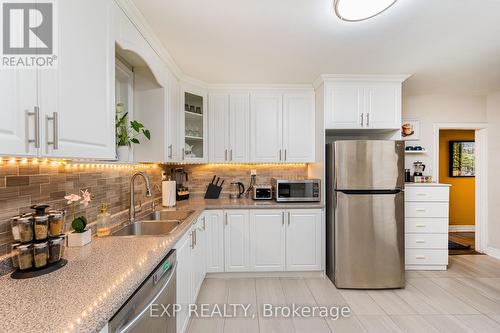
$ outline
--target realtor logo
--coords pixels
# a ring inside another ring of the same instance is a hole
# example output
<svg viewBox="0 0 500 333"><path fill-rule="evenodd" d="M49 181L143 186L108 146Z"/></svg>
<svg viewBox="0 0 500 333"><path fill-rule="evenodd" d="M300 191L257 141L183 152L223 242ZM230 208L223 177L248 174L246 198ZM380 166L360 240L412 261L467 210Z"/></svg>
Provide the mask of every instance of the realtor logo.
<svg viewBox="0 0 500 333"><path fill-rule="evenodd" d="M1 0L2 34L2 57L1 66L4 68L34 68L47 67L51 68L55 67L55 61L57 58L54 53L55 47L55 17L54 5L53 1L26 2L18 0Z"/></svg>

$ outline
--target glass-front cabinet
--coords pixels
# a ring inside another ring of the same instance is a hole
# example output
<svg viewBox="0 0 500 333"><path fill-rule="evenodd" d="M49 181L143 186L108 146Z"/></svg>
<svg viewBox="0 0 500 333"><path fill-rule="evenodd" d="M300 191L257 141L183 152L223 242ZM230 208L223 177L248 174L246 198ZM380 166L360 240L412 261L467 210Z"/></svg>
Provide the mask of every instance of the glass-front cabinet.
<svg viewBox="0 0 500 333"><path fill-rule="evenodd" d="M207 142L208 134L207 101L207 92L202 89L188 85L184 85L182 106L183 110L183 117L181 117L184 130L182 131L183 139L184 144L181 151L181 161L205 162L208 161L208 146Z"/></svg>

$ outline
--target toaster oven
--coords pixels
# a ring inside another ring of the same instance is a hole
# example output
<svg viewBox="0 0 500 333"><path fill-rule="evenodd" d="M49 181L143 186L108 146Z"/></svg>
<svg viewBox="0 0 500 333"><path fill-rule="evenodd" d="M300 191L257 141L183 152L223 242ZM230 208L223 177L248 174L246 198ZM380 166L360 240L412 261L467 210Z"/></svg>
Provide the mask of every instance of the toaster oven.
<svg viewBox="0 0 500 333"><path fill-rule="evenodd" d="M255 185L253 189L253 199L256 200L272 200L273 196L272 187L271 185Z"/></svg>

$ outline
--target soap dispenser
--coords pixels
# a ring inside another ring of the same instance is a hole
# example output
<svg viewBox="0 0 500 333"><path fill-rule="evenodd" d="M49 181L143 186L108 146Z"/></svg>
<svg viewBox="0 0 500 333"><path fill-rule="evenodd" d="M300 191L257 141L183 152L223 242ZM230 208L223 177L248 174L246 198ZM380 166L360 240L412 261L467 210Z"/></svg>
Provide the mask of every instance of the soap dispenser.
<svg viewBox="0 0 500 333"><path fill-rule="evenodd" d="M97 216L97 235L98 237L102 237L109 236L111 233L111 215L108 211L108 207L109 207L107 203L102 203L101 205L100 212Z"/></svg>

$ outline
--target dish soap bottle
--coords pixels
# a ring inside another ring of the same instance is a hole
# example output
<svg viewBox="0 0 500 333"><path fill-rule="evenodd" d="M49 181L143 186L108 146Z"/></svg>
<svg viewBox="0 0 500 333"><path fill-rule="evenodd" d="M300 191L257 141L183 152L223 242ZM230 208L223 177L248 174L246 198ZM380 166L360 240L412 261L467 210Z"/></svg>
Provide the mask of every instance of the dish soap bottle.
<svg viewBox="0 0 500 333"><path fill-rule="evenodd" d="M105 237L110 235L111 233L111 215L108 211L108 204L102 202L100 212L97 216L97 236L100 237Z"/></svg>

